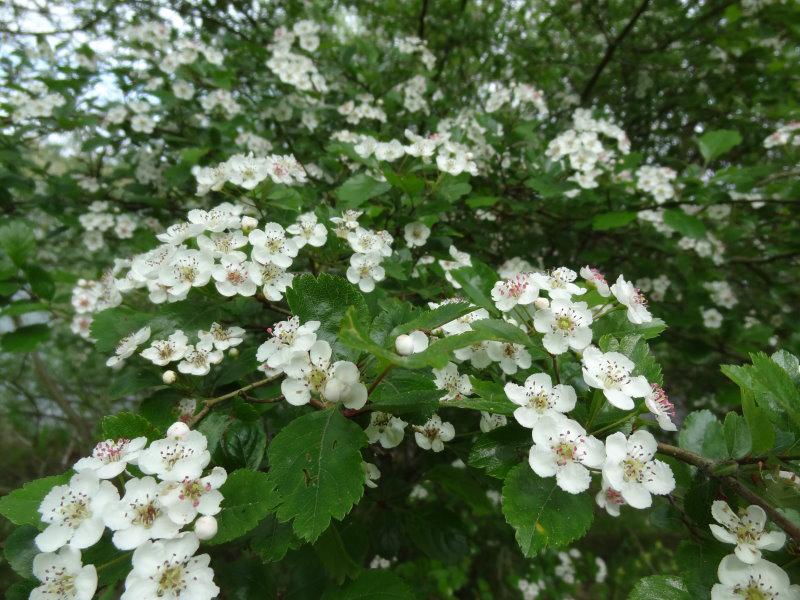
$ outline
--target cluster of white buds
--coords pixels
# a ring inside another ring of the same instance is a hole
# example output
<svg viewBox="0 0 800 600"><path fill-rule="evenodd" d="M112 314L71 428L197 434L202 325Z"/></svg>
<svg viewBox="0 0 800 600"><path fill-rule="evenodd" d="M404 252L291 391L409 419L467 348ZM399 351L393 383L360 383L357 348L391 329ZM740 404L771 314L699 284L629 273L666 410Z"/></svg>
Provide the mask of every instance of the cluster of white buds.
<svg viewBox="0 0 800 600"><path fill-rule="evenodd" d="M35 557L33 571L42 584L32 592L31 598L72 598L78 600L88 600L93 597L97 586L97 572L94 565L82 565L80 551L97 544L106 528L113 530L112 543L121 550L133 550L133 567L125 580L124 600L152 600L184 594L196 600L209 600L219 595L207 555L195 556L200 540L209 539L217 533L216 515L224 498L219 490L228 475L222 467L215 467L204 477L203 472L210 460L206 437L179 421L170 427L165 438L153 441L148 448L146 438L107 440L96 445L91 456L80 459L74 466L76 473L66 485L55 486L40 503L39 512L46 527L34 540L41 553ZM128 478L121 491L110 480L128 474L128 466L136 466L145 476ZM195 530L181 532L193 522ZM72 596L63 595L66 590L72 590Z"/></svg>

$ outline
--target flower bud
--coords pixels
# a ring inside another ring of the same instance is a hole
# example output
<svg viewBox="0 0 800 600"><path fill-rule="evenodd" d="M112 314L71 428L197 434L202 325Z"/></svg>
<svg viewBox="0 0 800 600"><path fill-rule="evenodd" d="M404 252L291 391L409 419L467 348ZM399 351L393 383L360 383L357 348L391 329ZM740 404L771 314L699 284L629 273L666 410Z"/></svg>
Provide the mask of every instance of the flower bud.
<svg viewBox="0 0 800 600"><path fill-rule="evenodd" d="M536 298L534 301L534 305L537 309L541 310L549 308L550 303L548 299L547 298L539 297L541 298Z"/></svg>
<svg viewBox="0 0 800 600"><path fill-rule="evenodd" d="M234 347L235 348L230 348L228 353L230 357L234 358L239 356L239 351L238 349Z"/></svg>
<svg viewBox="0 0 800 600"><path fill-rule="evenodd" d="M247 234L258 226L258 222L255 218L248 216L244 216L241 220L241 226L243 233Z"/></svg>
<svg viewBox="0 0 800 600"><path fill-rule="evenodd" d="M395 346L397 353L403 356L407 356L412 354L414 350L414 346L412 338L408 335L402 334L397 337L395 342Z"/></svg>
<svg viewBox="0 0 800 600"><path fill-rule="evenodd" d="M177 376L175 372L171 370L166 370L162 375L162 380L165 384L169 385L175 382L177 378Z"/></svg>
<svg viewBox="0 0 800 600"><path fill-rule="evenodd" d="M173 424L168 428L167 433L167 437L182 437L189 433L190 429L188 425L184 422L178 421Z"/></svg>
<svg viewBox="0 0 800 600"><path fill-rule="evenodd" d="M217 520L212 516L201 516L196 520L194 528L195 533L200 540L208 540L215 536L218 530Z"/></svg>

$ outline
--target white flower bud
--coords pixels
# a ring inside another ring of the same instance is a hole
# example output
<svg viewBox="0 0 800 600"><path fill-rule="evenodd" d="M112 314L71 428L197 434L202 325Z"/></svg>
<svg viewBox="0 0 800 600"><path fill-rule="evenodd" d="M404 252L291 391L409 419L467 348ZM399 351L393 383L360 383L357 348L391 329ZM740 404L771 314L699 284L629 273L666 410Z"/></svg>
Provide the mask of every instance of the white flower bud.
<svg viewBox="0 0 800 600"><path fill-rule="evenodd" d="M230 348L228 353L230 357L234 358L239 356L239 351L238 349L234 347L235 348Z"/></svg>
<svg viewBox="0 0 800 600"><path fill-rule="evenodd" d="M258 222L255 218L248 216L244 216L241 220L241 227L244 234L247 234L258 226Z"/></svg>
<svg viewBox="0 0 800 600"><path fill-rule="evenodd" d="M171 384L175 382L177 378L177 376L175 372L171 370L166 370L162 375L162 381L167 385Z"/></svg>
<svg viewBox="0 0 800 600"><path fill-rule="evenodd" d="M341 401L346 386L344 382L334 378L331 378L326 384L323 393L326 400L332 402L337 402Z"/></svg>
<svg viewBox="0 0 800 600"><path fill-rule="evenodd" d="M189 433L190 429L188 425L182 421L178 421L173 424L168 428L167 433L167 437L182 437Z"/></svg>
<svg viewBox="0 0 800 600"><path fill-rule="evenodd" d="M550 303L548 299L547 298L539 297L541 298L536 298L534 301L534 305L537 309L541 310L549 308Z"/></svg>
<svg viewBox="0 0 800 600"><path fill-rule="evenodd" d="M217 534L218 528L217 520L212 516L201 516L196 520L194 528L195 533L200 540L207 540L212 538Z"/></svg>
<svg viewBox="0 0 800 600"><path fill-rule="evenodd" d="M397 337L395 342L395 346L397 353L403 356L411 355L414 351L414 345L411 336L404 334L402 334Z"/></svg>

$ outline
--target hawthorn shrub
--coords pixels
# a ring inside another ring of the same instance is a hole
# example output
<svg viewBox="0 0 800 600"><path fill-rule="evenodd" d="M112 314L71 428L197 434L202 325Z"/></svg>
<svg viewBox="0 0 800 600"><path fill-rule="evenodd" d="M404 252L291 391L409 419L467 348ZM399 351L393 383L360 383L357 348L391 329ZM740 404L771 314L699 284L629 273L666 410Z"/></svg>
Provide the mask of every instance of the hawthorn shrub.
<svg viewBox="0 0 800 600"><path fill-rule="evenodd" d="M798 305L798 69L800 6L791 2L520 1L300 2L85 0L41 5L13 0L0 9L0 142L0 318L4 561L1 579L8 599L419 598L800 599L800 416Z"/></svg>

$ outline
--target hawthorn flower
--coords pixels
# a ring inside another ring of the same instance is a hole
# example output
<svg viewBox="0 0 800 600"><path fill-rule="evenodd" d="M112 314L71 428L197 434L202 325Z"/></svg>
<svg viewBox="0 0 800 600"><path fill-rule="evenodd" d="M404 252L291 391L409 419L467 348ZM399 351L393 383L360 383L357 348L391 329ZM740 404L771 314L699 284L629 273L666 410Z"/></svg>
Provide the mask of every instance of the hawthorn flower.
<svg viewBox="0 0 800 600"><path fill-rule="evenodd" d="M610 290L616 299L622 304L627 307L627 316L629 321L635 324L642 324L652 321L652 316L647 308L647 302L641 291L628 282L620 275L617 280L610 288Z"/></svg>
<svg viewBox="0 0 800 600"><path fill-rule="evenodd" d="M414 426L415 432L415 439L418 446L424 450L432 450L435 452L441 452L444 448L444 442L449 442L455 435L455 430L451 423L442 421L438 415L434 415L422 426Z"/></svg>
<svg viewBox="0 0 800 600"><path fill-rule="evenodd" d="M580 274L589 285L594 286L600 296L607 298L611 296L611 290L604 275L597 269L587 265L580 269Z"/></svg>
<svg viewBox="0 0 800 600"><path fill-rule="evenodd" d="M190 598L194 600L210 600L218 596L220 591L213 581L213 570L209 568L210 558L208 554L194 556L200 544L196 534L188 531L173 539L147 542L137 548L133 554L132 561L133 567L125 581L125 590L119 600L161 600L165 598Z"/></svg>
<svg viewBox="0 0 800 600"><path fill-rule="evenodd" d="M367 397L366 387L360 381L357 367L349 361L338 361L331 364L332 349L328 342L319 339L311 347L307 353L295 354L284 368L288 377L282 381L281 389L286 400L293 405L298 406L310 403L312 394L333 402L342 402L346 408L359 409L365 405Z"/></svg>
<svg viewBox="0 0 800 600"><path fill-rule="evenodd" d="M422 331L416 330L406 334L402 334L397 337L395 341L395 348L398 354L402 356L406 356L419 353L427 349L429 342L428 336Z"/></svg>
<svg viewBox="0 0 800 600"><path fill-rule="evenodd" d="M574 295L581 295L587 291L573 283L577 277L577 273L566 267L560 267L546 274L536 273L532 275L533 282L542 290L547 291L551 299L561 299L568 300Z"/></svg>
<svg viewBox="0 0 800 600"><path fill-rule="evenodd" d="M488 341L486 349L487 353L490 359L498 363L503 372L509 375L513 375L520 369L524 370L530 368L532 362L530 354L523 345L506 342Z"/></svg>
<svg viewBox="0 0 800 600"><path fill-rule="evenodd" d="M214 348L221 351L237 346L243 342L245 331L243 328L234 326L226 328L215 322L212 323L208 332L202 331L198 331L198 337L209 346L213 345Z"/></svg>
<svg viewBox="0 0 800 600"><path fill-rule="evenodd" d="M186 479L197 479L210 461L210 454L207 448L207 439L203 434L195 430L187 431L188 427L180 422L169 429L167 438L154 441L139 455L138 466L142 472L149 475L155 475L164 481L180 482Z"/></svg>
<svg viewBox="0 0 800 600"><path fill-rule="evenodd" d="M311 321L301 324L299 317L295 316L277 323L268 331L273 335L257 349L256 358L260 363L266 363L269 369L280 369L289 363L295 354L302 354L308 352L317 340L316 332L320 326L320 321Z"/></svg>
<svg viewBox="0 0 800 600"><path fill-rule="evenodd" d="M56 553L50 552L37 554L33 559L32 568L33 574L42 584L32 590L29 597L30 600L90 600L94 597L98 580L95 565L82 565L80 551L69 546L64 546Z"/></svg>
<svg viewBox="0 0 800 600"><path fill-rule="evenodd" d="M375 232L359 226L347 233L347 241L351 248L356 254L376 256L381 256L384 244L384 240Z"/></svg>
<svg viewBox="0 0 800 600"><path fill-rule="evenodd" d="M184 298L192 287L201 287L209 283L214 261L205 253L195 250L178 250L169 260L162 265L159 274L159 283L168 287L168 296L178 299Z"/></svg>
<svg viewBox="0 0 800 600"><path fill-rule="evenodd" d="M490 413L482 410L479 425L480 430L485 433L506 425L507 423L506 415Z"/></svg>
<svg viewBox="0 0 800 600"><path fill-rule="evenodd" d="M722 525L710 524L711 532L717 540L724 543L735 544L735 555L740 561L749 565L754 565L762 558L761 550L778 551L784 544L786 540L785 534L779 531L769 532L764 530L767 521L766 512L759 506L753 504L742 510L738 516L726 502L717 500L713 502L711 509L712 515L716 521Z"/></svg>
<svg viewBox="0 0 800 600"><path fill-rule="evenodd" d="M211 365L216 364L222 361L223 355L222 351L214 350L212 342L207 339L195 345L188 345L184 356L177 366L179 372L197 376L203 376L209 374Z"/></svg>
<svg viewBox="0 0 800 600"><path fill-rule="evenodd" d="M361 409L366 403L368 395L366 386L360 382L360 373L357 366L349 361L337 361L332 366L329 378L326 383L322 394L324 399L331 402L342 402L345 407L352 409Z"/></svg>
<svg viewBox="0 0 800 600"><path fill-rule="evenodd" d="M169 518L159 496L164 486L151 477L129 479L125 484L125 493L119 501L109 504L103 514L105 525L115 532L112 538L114 545L121 550L130 550L136 548L149 539L173 538L179 533L180 525Z"/></svg>
<svg viewBox="0 0 800 600"><path fill-rule="evenodd" d="M273 222L266 223L263 230L257 228L249 233L248 238L253 247L252 259L262 264L271 263L285 269L292 265L292 259L298 255L298 248L296 242L292 239L287 239L285 230L282 226Z"/></svg>
<svg viewBox="0 0 800 600"><path fill-rule="evenodd" d="M658 423L662 430L667 431L676 431L677 429L673 421L675 417L675 410L674 406L663 389L656 384L651 384L652 391L645 397L645 404L649 411L655 416Z"/></svg>
<svg viewBox="0 0 800 600"><path fill-rule="evenodd" d="M180 222L169 226L164 232L156 235L156 237L159 241L164 242L165 246L152 250L140 256L146 256L155 257L159 254L169 252L174 252L175 248L188 239L196 237L204 231L203 225L192 223ZM151 259L142 259L146 261Z"/></svg>
<svg viewBox="0 0 800 600"><path fill-rule="evenodd" d="M385 278L385 270L380 265L381 256L373 251L372 253L366 254L356 253L351 256L350 265L346 272L347 279L352 283L358 285L361 291L367 293L374 290L376 282L381 281Z"/></svg>
<svg viewBox="0 0 800 600"><path fill-rule="evenodd" d="M529 453L529 463L534 472L541 477L555 476L557 485L566 492L576 494L587 490L591 482L590 468L597 469L602 467L605 456L602 442L587 434L584 428L576 422L565 417L554 418L550 416L540 418L533 429L533 444Z"/></svg>
<svg viewBox="0 0 800 600"><path fill-rule="evenodd" d="M409 248L424 246L428 239L431 232L430 228L423 223L419 222L413 222L405 225L404 230L404 238L406 243Z"/></svg>
<svg viewBox="0 0 800 600"><path fill-rule="evenodd" d="M215 233L220 233L227 229L235 229L239 227L240 223L241 206L237 208L228 203L224 203L208 211L200 209L193 209L188 212L188 221L193 224L202 226L207 231Z"/></svg>
<svg viewBox="0 0 800 600"><path fill-rule="evenodd" d="M262 286L262 292L267 300L274 301L278 301L282 299L287 289L293 282L294 274L286 272L285 268L269 263L262 265L258 263L251 263L251 269L250 276L257 286Z"/></svg>
<svg viewBox="0 0 800 600"><path fill-rule="evenodd" d="M300 215L297 219L296 223L291 225L286 228L287 232L295 236L294 241L298 248L302 248L307 244L314 247L321 247L327 242L327 230L323 224L319 223L315 214L311 212Z"/></svg>
<svg viewBox="0 0 800 600"><path fill-rule="evenodd" d="M605 509L610 516L617 517L620 515L620 507L626 504L625 500L622 496L621 493L609 485L605 477L603 477L601 490L595 495L596 504L601 508Z"/></svg>
<svg viewBox="0 0 800 600"><path fill-rule="evenodd" d="M341 217L331 217L330 221L334 223L337 227L337 235L346 238L350 230L354 230L359 227L358 218L364 213L361 211L351 209L347 209L342 213Z"/></svg>
<svg viewBox="0 0 800 600"><path fill-rule="evenodd" d="M434 379L434 383L438 389L446 393L439 399L443 401L460 400L462 396L469 396L472 392L472 385L468 375L459 375L457 366L451 362L441 369L433 369Z"/></svg>
<svg viewBox="0 0 800 600"><path fill-rule="evenodd" d="M241 261L233 258L223 257L221 262L213 267L211 274L215 281L215 285L218 292L224 296L229 297L239 295L247 297L252 296L256 293L257 287L251 276L254 264L247 261Z"/></svg>
<svg viewBox="0 0 800 600"><path fill-rule="evenodd" d="M534 318L534 327L539 333L543 333L543 345L550 354L561 354L566 352L571 348L576 351L581 351L591 343L592 333L590 326L592 322L592 316L585 302L573 302L561 299L556 299L551 302L549 307L536 311Z"/></svg>
<svg viewBox="0 0 800 600"><path fill-rule="evenodd" d="M131 440L124 438L113 440L109 439L99 443L94 448L91 456L79 459L74 466L74 470L79 473L85 471L93 471L99 479L112 479L124 471L129 463L135 464L138 457L147 442L146 437L138 437Z"/></svg>
<svg viewBox="0 0 800 600"><path fill-rule="evenodd" d="M575 390L569 385L559 384L553 387L551 377L545 373L539 373L528 376L523 386L510 382L505 384L504 389L507 397L520 407L515 409L514 416L519 424L527 428L534 428L540 419L547 417L557 418L563 414L573 410L577 401Z"/></svg>
<svg viewBox="0 0 800 600"><path fill-rule="evenodd" d="M44 552L53 552L67 543L73 548L82 549L94 545L101 537L104 529L103 520L103 512L109 504L118 500L118 493L114 485L107 481L101 481L94 471L87 470L72 476L68 485L55 486L44 498L38 508L42 521L47 524L43 532L36 536L35 541L38 548Z"/></svg>
<svg viewBox="0 0 800 600"><path fill-rule="evenodd" d="M390 414L379 411L372 411L370 417L370 425L364 430L370 443L379 442L383 448L392 448L398 446L402 441L404 437L404 429L407 423L401 419Z"/></svg>
<svg viewBox="0 0 800 600"><path fill-rule="evenodd" d="M800 586L791 584L788 576L785 571L773 563L762 559L751 565L743 562L736 555L728 555L721 560L718 569L719 582L711 588L711 600L728 600L741 598L745 600L800 600Z"/></svg>
<svg viewBox="0 0 800 600"><path fill-rule="evenodd" d="M188 347L187 343L188 339L182 330L177 330L165 340L154 340L149 347L141 352L140 355L154 364L160 366L164 366L172 362L182 359L186 354Z"/></svg>
<svg viewBox="0 0 800 600"><path fill-rule="evenodd" d="M191 479L187 478L179 482L170 482L162 489L160 497L161 503L171 520L180 525L185 525L189 523L198 515L212 516L218 514L223 497L219 489L225 482L227 478L227 473L224 468L218 466L213 468L210 474L204 477Z"/></svg>
<svg viewBox="0 0 800 600"><path fill-rule="evenodd" d="M381 473L377 466L372 463L364 461L362 463L362 468L364 472L365 480L365 486L372 489L377 488L377 480L381 477Z"/></svg>
<svg viewBox="0 0 800 600"><path fill-rule="evenodd" d="M196 238L198 248L203 252L215 259L225 258L237 262L243 262L246 258L246 254L238 249L246 246L248 241L241 231L237 229L229 232L213 233L209 237L202 235Z"/></svg>
<svg viewBox="0 0 800 600"><path fill-rule="evenodd" d="M124 337L119 341L115 350L115 355L110 357L106 362L106 366L111 367L121 366L125 359L129 358L136 350L140 345L149 339L151 331L149 326L145 326L135 332Z"/></svg>
<svg viewBox="0 0 800 600"><path fill-rule="evenodd" d="M508 279L497 281L494 285L491 291L491 296L498 310L505 312L510 312L516 305L525 306L532 304L539 294L539 289L533 280L532 274L528 273L519 273Z"/></svg>
<svg viewBox="0 0 800 600"><path fill-rule="evenodd" d="M652 503L651 494L662 495L670 494L675 486L675 480L669 465L654 458L657 448L656 440L647 430L639 429L628 438L621 432L617 432L606 438L606 461L603 467L603 474L610 486L619 491L625 501L633 507L639 509L648 508Z"/></svg>
<svg viewBox="0 0 800 600"><path fill-rule="evenodd" d="M583 364L583 376L586 383L590 386L602 390L608 401L614 406L623 410L630 410L634 408L633 397L644 397L651 393L651 388L644 376L632 376L635 365L629 358L617 352L602 352L594 346L589 346L584 351L582 360Z"/></svg>

